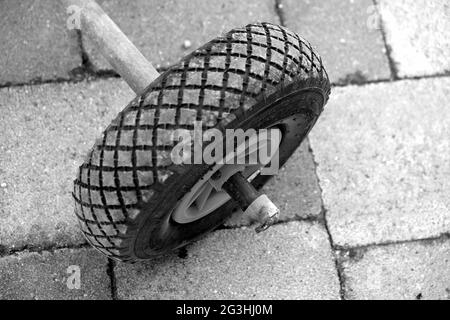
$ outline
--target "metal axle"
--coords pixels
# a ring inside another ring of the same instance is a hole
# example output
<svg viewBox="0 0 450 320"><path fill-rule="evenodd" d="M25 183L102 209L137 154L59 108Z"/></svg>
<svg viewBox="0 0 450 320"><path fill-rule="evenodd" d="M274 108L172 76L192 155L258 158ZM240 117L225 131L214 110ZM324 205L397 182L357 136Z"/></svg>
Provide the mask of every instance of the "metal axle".
<svg viewBox="0 0 450 320"><path fill-rule="evenodd" d="M255 229L257 233L265 230L277 221L280 211L270 200L266 195L256 190L250 182L239 172L230 177L223 185L222 189L226 191L245 213L256 216L261 223L262 224Z"/></svg>

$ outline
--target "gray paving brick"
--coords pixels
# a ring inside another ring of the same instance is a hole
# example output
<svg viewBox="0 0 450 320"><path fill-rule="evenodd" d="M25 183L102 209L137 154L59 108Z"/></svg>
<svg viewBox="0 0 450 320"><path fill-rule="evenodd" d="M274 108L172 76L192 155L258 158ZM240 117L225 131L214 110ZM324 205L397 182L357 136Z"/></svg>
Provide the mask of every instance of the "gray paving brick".
<svg viewBox="0 0 450 320"><path fill-rule="evenodd" d="M372 248L361 255L355 260L349 260L344 263L344 274L346 281L346 297L352 299L450 299L450 242L448 240L422 243L419 242L385 246Z"/></svg>
<svg viewBox="0 0 450 320"><path fill-rule="evenodd" d="M168 257L152 261L132 265L120 264L115 270L119 298L128 299L299 299L339 299L339 284L326 232L321 225L299 222L292 222L288 224L275 226L258 235L252 230L247 229L223 230L212 233L204 239L188 247L188 254L186 258Z"/></svg>
<svg viewBox="0 0 450 320"><path fill-rule="evenodd" d="M417 239L436 236L450 231L450 200L448 196L450 169L449 139L450 109L448 105L450 78L436 78L354 87L336 88L329 103L310 136L311 145L318 165L317 170L332 237L337 244L353 246L390 241Z"/></svg>
<svg viewBox="0 0 450 320"><path fill-rule="evenodd" d="M14 300L21 299L27 300L32 299L40 300L45 299L109 299L111 295L110 280L107 274L107 259L92 249L64 249L51 252L34 253L24 252L14 255L0 258L0 299ZM78 270L80 275L79 290L75 279Z"/></svg>
<svg viewBox="0 0 450 320"><path fill-rule="evenodd" d="M281 0L287 26L309 41L315 46L322 57L328 72L333 83L340 82L386 79L390 77L390 72L381 33L377 30L368 28L368 19L370 19L370 9L373 4L372 0L328 0L324 1L292 0Z"/></svg>
<svg viewBox="0 0 450 320"><path fill-rule="evenodd" d="M52 84L0 89L0 107L2 111L0 122L1 133L0 148L0 245L11 248L28 245L33 246L64 245L84 242L78 228L73 208L73 182L78 168L94 141L115 116L134 96L130 89L120 80L89 82L74 84Z"/></svg>
<svg viewBox="0 0 450 320"><path fill-rule="evenodd" d="M387 42L392 49L391 55L397 66L398 72L400 77L411 76L419 76L440 73L450 72L450 58L448 52L450 52L450 39L448 36L450 29L450 7L447 0L435 0L431 1L423 0L402 0L396 1L378 0L379 6L387 37Z"/></svg>
<svg viewBox="0 0 450 320"><path fill-rule="evenodd" d="M305 218L316 217L320 215L322 202L321 195L315 171L315 165L311 154L309 150L309 143L305 140L275 177L261 190L266 193L270 198L280 209L280 221L286 221L298 218ZM239 211L225 224L228 226L250 225L253 221Z"/></svg>
<svg viewBox="0 0 450 320"><path fill-rule="evenodd" d="M0 2L0 53L0 71L0 84L28 82L34 80L43 80L59 78L69 78L69 72L81 65L81 55L76 34L67 32L66 23L66 14L64 9L58 1L46 0L34 0L24 1L6 0Z"/></svg>
<svg viewBox="0 0 450 320"><path fill-rule="evenodd" d="M204 0L176 1L139 0L135 1L113 0L97 1L146 57L157 67L165 67L176 62L182 57L201 46L208 41L235 27L242 26L255 21L279 22L274 9L274 2L270 0L258 1L254 0L250 1L227 0L213 1ZM95 69L112 69L109 65L95 50L86 38L82 39ZM184 47L185 40L192 45L188 48Z"/></svg>

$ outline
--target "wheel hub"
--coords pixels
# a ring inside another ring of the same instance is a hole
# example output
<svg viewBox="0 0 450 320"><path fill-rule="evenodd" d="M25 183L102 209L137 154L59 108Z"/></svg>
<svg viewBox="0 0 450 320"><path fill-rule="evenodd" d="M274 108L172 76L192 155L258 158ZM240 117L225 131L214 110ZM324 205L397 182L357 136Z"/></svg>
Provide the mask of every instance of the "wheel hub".
<svg viewBox="0 0 450 320"><path fill-rule="evenodd" d="M269 130L276 130L275 134L266 135L263 140L256 134L250 137L247 142L240 145L232 152L226 155L223 160L215 164L191 189L179 202L172 215L172 219L177 223L184 224L198 220L211 213L229 201L232 198L222 189L222 185L235 173L240 172L250 182L259 175L260 169L269 163L245 163L241 164L239 160L237 164L231 163L236 159L255 159L255 154L259 153L261 148L270 148L269 162L276 154L282 138L281 131L277 128L273 128Z"/></svg>

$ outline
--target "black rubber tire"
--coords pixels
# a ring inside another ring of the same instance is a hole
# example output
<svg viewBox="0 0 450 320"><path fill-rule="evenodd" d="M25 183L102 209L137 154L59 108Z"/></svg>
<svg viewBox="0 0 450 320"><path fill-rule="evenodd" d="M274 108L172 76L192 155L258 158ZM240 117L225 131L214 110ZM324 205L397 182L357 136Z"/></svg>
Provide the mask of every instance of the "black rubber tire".
<svg viewBox="0 0 450 320"><path fill-rule="evenodd" d="M254 129L278 126L283 130L283 139L280 145L280 166L284 163L300 144L316 121L328 99L330 92L330 83L321 59L308 43L297 35L283 27L267 23L260 23L232 30L222 37L216 38L184 58L158 77L141 95L137 97L116 117L91 150L74 183L75 211L80 223L81 229L88 241L101 252L111 258L123 261L133 261L147 259L185 245L222 224L233 211L234 203L230 201L219 209L203 218L188 224L178 224L171 219L171 213L179 200L210 167L206 165L174 165L170 159L170 152L174 145L169 134L179 128L193 129L194 120L203 120L207 127ZM259 176L252 182L259 188L267 181L268 176Z"/></svg>

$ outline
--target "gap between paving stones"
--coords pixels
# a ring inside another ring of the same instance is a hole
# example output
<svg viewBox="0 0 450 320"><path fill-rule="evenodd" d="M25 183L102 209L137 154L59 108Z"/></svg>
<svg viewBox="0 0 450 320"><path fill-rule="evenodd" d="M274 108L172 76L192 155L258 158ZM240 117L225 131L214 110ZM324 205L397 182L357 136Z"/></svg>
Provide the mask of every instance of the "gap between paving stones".
<svg viewBox="0 0 450 320"><path fill-rule="evenodd" d="M10 249L6 248L0 248L0 258L9 256L13 256L25 252L41 254L43 252L48 252L53 253L58 250L71 249L88 249L92 247L86 242L74 245L54 246L51 245L47 246L31 246L27 245L17 248Z"/></svg>
<svg viewBox="0 0 450 320"><path fill-rule="evenodd" d="M107 70L93 71L84 69L80 74L79 72L79 77L67 78L69 79L59 78L19 83L0 83L0 89L7 88L13 88L27 86L34 86L48 84L57 84L61 83L74 84L86 81L94 81L121 78L120 76L112 70ZM340 81L331 83L332 88L333 87L362 86L374 84L389 83L393 83L406 80L417 80L450 77L450 72L443 72L430 75L416 76L410 76L400 77L396 79L386 79L370 80L354 78L350 77L353 75L347 75L347 81ZM160 73L167 71L167 68L156 69Z"/></svg>
<svg viewBox="0 0 450 320"><path fill-rule="evenodd" d="M13 255L24 252L41 253L45 251L52 252L57 250L68 249L74 249L91 248L90 244L86 242L74 245L55 246L51 245L45 246L31 246L27 245L11 249L5 248L0 247L0 258ZM320 215L316 217L312 216L308 217L297 217L289 218L283 221L276 222L273 226L282 225L292 222L297 222L318 223L323 225L323 220ZM250 229L257 225L253 225L239 226L226 226L224 225L220 226L213 231L212 232L223 230Z"/></svg>
<svg viewBox="0 0 450 320"><path fill-rule="evenodd" d="M118 299L117 290L117 283L115 274L114 269L116 265L116 263L114 260L110 259L108 259L107 268L106 272L109 277L110 281L111 299L114 300L120 300Z"/></svg>
<svg viewBox="0 0 450 320"><path fill-rule="evenodd" d="M430 237L426 238L412 239L396 241L389 241L377 243L373 243L359 246L343 246L335 245L335 249L344 252L364 252L371 249L378 247L382 247L400 245L414 243L432 243L438 241L445 241L450 240L450 233L443 233L438 236Z"/></svg>
<svg viewBox="0 0 450 320"><path fill-rule="evenodd" d="M345 281L346 283L343 267L341 262L338 256L338 252L336 248L336 246L333 240L331 233L329 229L328 223L326 219L326 210L324 206L322 200L322 208L321 215L323 220L323 224L326 231L332 252L339 283L340 287L340 291L339 293L342 301L346 299L345 292ZM322 192L321 188L320 191Z"/></svg>
<svg viewBox="0 0 450 320"><path fill-rule="evenodd" d="M334 261L339 283L340 288L340 292L339 292L341 300L345 300L345 278L342 265L338 256L335 244L332 237L326 217L326 208L325 208L322 195L323 191L320 183L320 179L317 170L318 164L315 158L314 151L309 143L309 151L312 157L313 162L314 166L314 173L316 177L320 194L321 206L321 211L319 215L321 225L323 225L326 231L328 238L329 243L332 251Z"/></svg>
<svg viewBox="0 0 450 320"><path fill-rule="evenodd" d="M445 72L443 73L439 73L431 75L415 76L408 76L399 78L394 80L390 79L369 80L365 81L352 80L352 79L346 82L342 82L332 83L332 87L337 87L342 88L350 86L364 86L374 84L391 83L395 83L400 81L415 80L422 80L438 78L450 77L450 72Z"/></svg>
<svg viewBox="0 0 450 320"><path fill-rule="evenodd" d="M377 14L378 14L380 30L385 48L385 52L388 62L391 74L391 79L396 80L400 79L399 78L398 74L399 74L398 70L397 65L392 57L392 47L388 44L387 39L384 22L383 21L381 17L381 13L379 9L379 5L377 0L372 0L374 4Z"/></svg>

